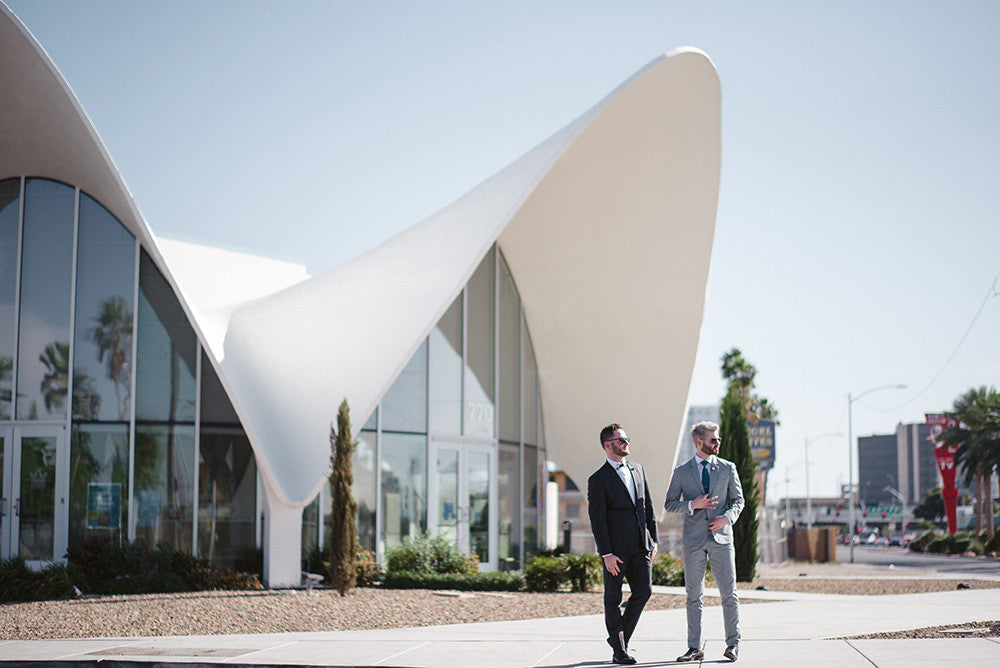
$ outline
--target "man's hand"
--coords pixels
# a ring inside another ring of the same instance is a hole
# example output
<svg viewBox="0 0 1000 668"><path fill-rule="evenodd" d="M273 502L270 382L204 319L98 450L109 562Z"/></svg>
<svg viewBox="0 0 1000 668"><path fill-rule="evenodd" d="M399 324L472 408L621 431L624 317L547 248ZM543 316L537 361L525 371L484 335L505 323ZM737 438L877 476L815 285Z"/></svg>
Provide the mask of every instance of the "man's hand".
<svg viewBox="0 0 1000 668"><path fill-rule="evenodd" d="M721 529L729 523L729 519L724 515L718 515L709 523L708 528L712 531L716 531Z"/></svg>
<svg viewBox="0 0 1000 668"><path fill-rule="evenodd" d="M710 509L715 508L718 504L718 496L713 496L709 497L706 493L691 501L691 509Z"/></svg>
<svg viewBox="0 0 1000 668"><path fill-rule="evenodd" d="M654 543L650 556L650 560L651 562L655 559L657 552L657 545L658 544Z"/></svg>
<svg viewBox="0 0 1000 668"><path fill-rule="evenodd" d="M622 563L622 560L613 554L610 554L603 557L605 567L610 574L614 576L618 575L620 570L618 564Z"/></svg>

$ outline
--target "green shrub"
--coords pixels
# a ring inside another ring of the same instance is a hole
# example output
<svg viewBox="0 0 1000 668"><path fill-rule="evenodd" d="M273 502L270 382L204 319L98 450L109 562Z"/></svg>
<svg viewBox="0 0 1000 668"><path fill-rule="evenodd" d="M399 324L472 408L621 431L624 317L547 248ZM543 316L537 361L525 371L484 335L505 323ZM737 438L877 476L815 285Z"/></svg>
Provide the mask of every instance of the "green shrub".
<svg viewBox="0 0 1000 668"><path fill-rule="evenodd" d="M657 555L652 563L652 581L654 585L669 586L684 586L684 566L682 560L669 553Z"/></svg>
<svg viewBox="0 0 1000 668"><path fill-rule="evenodd" d="M172 549L163 542L153 548L143 543L115 543L105 538L90 538L67 550L67 557L77 586L89 593L108 594L163 593L224 589L229 590L258 590L263 588L256 574L243 573Z"/></svg>
<svg viewBox="0 0 1000 668"><path fill-rule="evenodd" d="M582 554L566 554L558 557L564 564L564 571L571 587L571 591L578 592L587 592L592 590L601 580L603 564L601 557L593 553L586 553Z"/></svg>
<svg viewBox="0 0 1000 668"><path fill-rule="evenodd" d="M970 552L978 556L982 556L986 552L984 543L980 538L976 537L971 539L966 549L966 551Z"/></svg>
<svg viewBox="0 0 1000 668"><path fill-rule="evenodd" d="M76 595L70 571L67 567L59 564L52 564L39 571L34 571L28 568L23 558L17 557L0 561L0 602L22 602L74 598Z"/></svg>
<svg viewBox="0 0 1000 668"><path fill-rule="evenodd" d="M413 538L407 538L401 544L389 549L387 555L387 572L405 571L423 573L473 573L478 571L478 560L475 555L465 554L453 543L442 536L432 537L424 534Z"/></svg>
<svg viewBox="0 0 1000 668"><path fill-rule="evenodd" d="M984 546L985 550L985 553L1000 553L1000 531L995 531L993 538L987 541Z"/></svg>
<svg viewBox="0 0 1000 668"><path fill-rule="evenodd" d="M525 583L528 590L535 591L555 592L559 590L568 580L565 561L557 557L551 556L536 556L529 561L525 570Z"/></svg>
<svg viewBox="0 0 1000 668"><path fill-rule="evenodd" d="M958 533L953 536L951 541L948 546L949 550L948 554L962 554L966 552L973 540L972 536L966 533Z"/></svg>
<svg viewBox="0 0 1000 668"><path fill-rule="evenodd" d="M356 583L358 587L369 587L374 586L382 582L385 576L378 563L374 552L359 547L356 560L357 572L357 581Z"/></svg>
<svg viewBox="0 0 1000 668"><path fill-rule="evenodd" d="M951 540L949 535L934 538L927 543L926 548L926 552L934 554L948 554L949 552Z"/></svg>
<svg viewBox="0 0 1000 668"><path fill-rule="evenodd" d="M927 552L930 543L936 539L936 535L934 529L930 529L916 539L910 542L909 547L910 550L916 552Z"/></svg>
<svg viewBox="0 0 1000 668"><path fill-rule="evenodd" d="M387 573L383 584L385 588L404 589L418 589L474 591L518 591L524 588L524 577L518 572L431 573L404 571L392 571Z"/></svg>

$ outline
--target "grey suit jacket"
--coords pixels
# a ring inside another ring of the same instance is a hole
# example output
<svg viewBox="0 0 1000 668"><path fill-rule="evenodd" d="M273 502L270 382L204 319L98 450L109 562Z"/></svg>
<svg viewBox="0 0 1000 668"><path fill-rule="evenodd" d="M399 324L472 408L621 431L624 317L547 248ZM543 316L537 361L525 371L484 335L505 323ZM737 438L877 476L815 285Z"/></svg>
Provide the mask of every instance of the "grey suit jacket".
<svg viewBox="0 0 1000 668"><path fill-rule="evenodd" d="M741 485L735 464L712 455L709 460L710 484L709 496L718 496L718 505L712 509L696 509L691 514L688 509L688 502L704 494L701 478L701 468L696 457L675 468L669 486L664 507L669 512L684 513L683 542L686 549L693 549L702 546L710 536L716 543L731 544L733 540L732 528L744 506L744 499ZM729 519L729 523L721 529L713 532L708 529L709 522L722 513Z"/></svg>

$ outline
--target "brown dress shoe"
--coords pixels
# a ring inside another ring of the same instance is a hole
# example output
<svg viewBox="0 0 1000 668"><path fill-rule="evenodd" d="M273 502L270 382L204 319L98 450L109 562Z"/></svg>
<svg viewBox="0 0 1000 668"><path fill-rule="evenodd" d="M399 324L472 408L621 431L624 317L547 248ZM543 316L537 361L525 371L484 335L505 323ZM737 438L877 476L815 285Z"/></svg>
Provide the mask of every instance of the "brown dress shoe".
<svg viewBox="0 0 1000 668"><path fill-rule="evenodd" d="M738 646L730 646L726 648L723 654L730 662L735 662L738 657Z"/></svg>

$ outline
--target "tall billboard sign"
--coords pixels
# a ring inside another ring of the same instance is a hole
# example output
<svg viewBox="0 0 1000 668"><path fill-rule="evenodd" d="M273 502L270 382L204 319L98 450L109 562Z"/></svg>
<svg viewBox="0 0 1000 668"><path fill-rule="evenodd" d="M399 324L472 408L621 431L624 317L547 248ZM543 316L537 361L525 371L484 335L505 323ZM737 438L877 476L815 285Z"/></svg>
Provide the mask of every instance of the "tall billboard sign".
<svg viewBox="0 0 1000 668"><path fill-rule="evenodd" d="M755 420L751 419L748 423L749 441L757 472L766 471L773 468L775 459L775 422L767 420Z"/></svg>
<svg viewBox="0 0 1000 668"><path fill-rule="evenodd" d="M942 482L942 496L946 513L949 533L953 535L957 532L957 503L958 493L956 485L956 472L954 456L958 446L940 444L937 439L944 428L958 426L958 422L949 416L942 414L925 414L926 424L931 427L929 439L933 448Z"/></svg>

